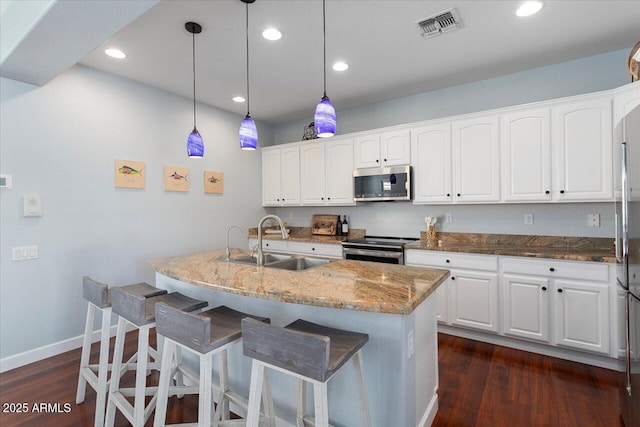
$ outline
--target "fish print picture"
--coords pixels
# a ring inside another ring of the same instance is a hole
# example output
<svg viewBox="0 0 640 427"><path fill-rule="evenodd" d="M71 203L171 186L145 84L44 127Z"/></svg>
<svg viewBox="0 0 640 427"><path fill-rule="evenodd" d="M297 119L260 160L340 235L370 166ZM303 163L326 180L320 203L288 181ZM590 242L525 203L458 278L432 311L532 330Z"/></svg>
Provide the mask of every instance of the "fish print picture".
<svg viewBox="0 0 640 427"><path fill-rule="evenodd" d="M115 165L114 176L116 188L135 188L140 189L145 188L145 166L144 162L129 160L115 159Z"/></svg>

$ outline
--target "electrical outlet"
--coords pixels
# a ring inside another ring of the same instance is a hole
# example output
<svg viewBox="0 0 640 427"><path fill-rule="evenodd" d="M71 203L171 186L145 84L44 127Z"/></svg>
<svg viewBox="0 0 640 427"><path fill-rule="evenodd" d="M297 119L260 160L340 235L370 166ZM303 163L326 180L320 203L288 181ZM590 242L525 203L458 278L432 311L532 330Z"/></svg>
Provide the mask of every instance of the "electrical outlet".
<svg viewBox="0 0 640 427"><path fill-rule="evenodd" d="M407 345L408 347L408 359L412 357L414 352L414 332L415 331L411 330L408 335Z"/></svg>
<svg viewBox="0 0 640 427"><path fill-rule="evenodd" d="M533 223L533 214L529 213L524 215L524 224L527 225L532 225Z"/></svg>
<svg viewBox="0 0 640 427"><path fill-rule="evenodd" d="M451 223L453 222L452 215L451 213L447 213L446 215L445 213L445 223Z"/></svg>
<svg viewBox="0 0 640 427"><path fill-rule="evenodd" d="M293 220L294 218L294 212L289 212L288 215L288 220Z"/></svg>
<svg viewBox="0 0 640 427"><path fill-rule="evenodd" d="M588 217L587 221L588 221L587 225L590 227L600 227L600 215L598 214L588 214Z"/></svg>

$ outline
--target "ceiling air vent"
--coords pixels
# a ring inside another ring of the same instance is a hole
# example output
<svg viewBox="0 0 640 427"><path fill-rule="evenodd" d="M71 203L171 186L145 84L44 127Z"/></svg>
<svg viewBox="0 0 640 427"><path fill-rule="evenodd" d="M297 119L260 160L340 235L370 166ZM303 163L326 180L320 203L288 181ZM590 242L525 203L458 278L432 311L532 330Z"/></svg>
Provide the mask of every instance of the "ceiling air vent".
<svg viewBox="0 0 640 427"><path fill-rule="evenodd" d="M442 33L456 29L460 26L461 22L454 8L443 12L442 12L434 16L421 19L417 24L423 37L426 38L442 34Z"/></svg>

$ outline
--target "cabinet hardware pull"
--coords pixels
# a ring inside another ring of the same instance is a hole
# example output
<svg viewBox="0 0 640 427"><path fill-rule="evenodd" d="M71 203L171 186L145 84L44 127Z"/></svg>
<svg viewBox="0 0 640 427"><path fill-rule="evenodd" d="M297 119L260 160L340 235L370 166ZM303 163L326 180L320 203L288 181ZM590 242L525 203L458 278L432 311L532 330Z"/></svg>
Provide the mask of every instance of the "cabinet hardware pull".
<svg viewBox="0 0 640 427"><path fill-rule="evenodd" d="M565 190L560 190L560 194L564 194L565 192Z"/></svg>
<svg viewBox="0 0 640 427"><path fill-rule="evenodd" d="M312 247L312 251L315 251L317 249L314 247Z"/></svg>
<svg viewBox="0 0 640 427"><path fill-rule="evenodd" d="M542 288L542 291L546 291L547 289L544 285Z"/></svg>
<svg viewBox="0 0 640 427"><path fill-rule="evenodd" d="M550 194L550 192L551 191L547 190L546 189L545 194Z"/></svg>
<svg viewBox="0 0 640 427"><path fill-rule="evenodd" d="M329 197L326 199L331 200L331 198Z"/></svg>
<svg viewBox="0 0 640 427"><path fill-rule="evenodd" d="M455 277L451 277L451 280L455 280Z"/></svg>
<svg viewBox="0 0 640 427"><path fill-rule="evenodd" d="M388 162L387 161L386 157L384 160L383 158L384 162Z"/></svg>
<svg viewBox="0 0 640 427"><path fill-rule="evenodd" d="M380 160L376 159L376 163L379 163L379 161Z"/></svg>
<svg viewBox="0 0 640 427"><path fill-rule="evenodd" d="M450 260L448 259L447 258L445 262L447 263L450 263Z"/></svg>
<svg viewBox="0 0 640 427"><path fill-rule="evenodd" d="M462 195L459 193L457 193L457 196L459 197Z"/></svg>
<svg viewBox="0 0 640 427"><path fill-rule="evenodd" d="M321 197L321 200L324 200L324 197Z"/></svg>
<svg viewBox="0 0 640 427"><path fill-rule="evenodd" d="M447 192L446 197L450 197L450 193L448 193Z"/></svg>
<svg viewBox="0 0 640 427"><path fill-rule="evenodd" d="M555 270L556 269L552 267L550 268L549 269L550 272L554 272Z"/></svg>
<svg viewBox="0 0 640 427"><path fill-rule="evenodd" d="M558 292L561 293L564 291L562 289L558 289Z"/></svg>

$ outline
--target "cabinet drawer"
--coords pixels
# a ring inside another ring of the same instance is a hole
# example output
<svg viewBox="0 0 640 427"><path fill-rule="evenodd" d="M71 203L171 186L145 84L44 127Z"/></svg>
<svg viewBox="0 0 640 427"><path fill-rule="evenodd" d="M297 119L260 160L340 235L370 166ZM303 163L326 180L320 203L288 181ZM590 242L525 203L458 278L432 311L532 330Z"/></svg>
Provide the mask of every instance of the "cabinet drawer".
<svg viewBox="0 0 640 427"><path fill-rule="evenodd" d="M287 246L287 241L281 240L277 240L263 239L263 251L271 251L286 252L288 251ZM253 248L258 243L258 239L250 239L249 242L250 248Z"/></svg>
<svg viewBox="0 0 640 427"><path fill-rule="evenodd" d="M288 248L289 252L336 258L342 258L342 246L339 244L322 244L290 241L288 244Z"/></svg>
<svg viewBox="0 0 640 427"><path fill-rule="evenodd" d="M502 258L502 269L504 273L510 273L529 274L545 276L553 278L557 277L607 282L609 281L609 265L601 263L575 262L561 261L549 259L544 260L525 258Z"/></svg>
<svg viewBox="0 0 640 427"><path fill-rule="evenodd" d="M405 254L405 264L425 265L446 268L467 269L493 271L498 271L498 257L487 255L471 255L446 252L438 252L422 250L408 250Z"/></svg>

